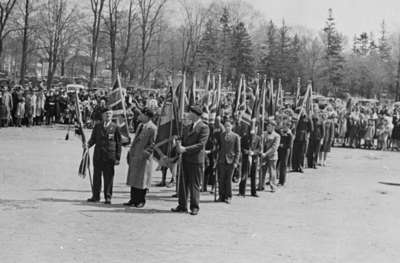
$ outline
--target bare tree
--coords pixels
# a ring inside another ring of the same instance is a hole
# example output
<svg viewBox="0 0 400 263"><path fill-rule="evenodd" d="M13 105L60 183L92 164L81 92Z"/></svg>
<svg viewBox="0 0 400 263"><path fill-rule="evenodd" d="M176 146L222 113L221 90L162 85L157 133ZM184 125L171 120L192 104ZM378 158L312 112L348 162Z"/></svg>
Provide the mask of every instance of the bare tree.
<svg viewBox="0 0 400 263"><path fill-rule="evenodd" d="M29 0L25 0L24 6L23 9L24 21L23 30L22 51L21 59L20 72L20 83L22 84L24 83L27 65L28 47L28 38L29 24L30 16L32 9L31 1Z"/></svg>
<svg viewBox="0 0 400 263"><path fill-rule="evenodd" d="M151 71L146 70L146 63L147 53L154 37L157 32L155 29L161 15L161 11L167 0L136 0L139 8L139 17L140 15L139 24L140 31L141 49L141 75L140 82L143 84L147 79Z"/></svg>
<svg viewBox="0 0 400 263"><path fill-rule="evenodd" d="M206 9L201 6L198 1L181 0L180 2L184 12L184 19L182 27L181 26L182 36L183 51L182 58L182 70L190 73L194 73L195 69L196 56L198 53L199 44L202 36L203 31L203 27L206 19Z"/></svg>
<svg viewBox="0 0 400 263"><path fill-rule="evenodd" d="M1 57L3 50L3 44L4 40L13 29L6 30L7 26L7 22L9 21L10 15L16 3L16 0L9 0L7 1L0 1L0 57Z"/></svg>
<svg viewBox="0 0 400 263"><path fill-rule="evenodd" d="M88 83L89 88L91 88L93 84L93 80L96 73L96 60L98 45L99 33L100 35L101 18L105 0L90 0L91 2L91 9L93 13L93 25L91 29L91 43L90 62L90 66L89 85Z"/></svg>
<svg viewBox="0 0 400 263"><path fill-rule="evenodd" d="M121 73L126 66L126 63L128 59L128 54L130 49L131 43L132 34L134 30L134 23L137 18L137 14L134 10L133 0L130 0L129 5L129 7L127 17L127 25L126 30L124 35L126 35L124 41L125 43L123 44L121 57L118 68L118 69Z"/></svg>
<svg viewBox="0 0 400 263"><path fill-rule="evenodd" d="M121 0L109 0L108 3L108 17L104 18L105 24L107 28L107 32L109 37L110 44L111 60L111 78L113 82L116 78L117 71L116 60L116 43L118 26L119 16L119 11L118 9L121 2Z"/></svg>
<svg viewBox="0 0 400 263"><path fill-rule="evenodd" d="M39 18L40 24L38 32L38 40L45 51L45 55L48 61L48 65L47 88L51 88L55 72L56 72L57 66L60 61L60 55L65 49L67 44L69 44L75 38L78 31L76 27L78 20L76 8L68 9L66 0L47 0L41 8L40 7Z"/></svg>

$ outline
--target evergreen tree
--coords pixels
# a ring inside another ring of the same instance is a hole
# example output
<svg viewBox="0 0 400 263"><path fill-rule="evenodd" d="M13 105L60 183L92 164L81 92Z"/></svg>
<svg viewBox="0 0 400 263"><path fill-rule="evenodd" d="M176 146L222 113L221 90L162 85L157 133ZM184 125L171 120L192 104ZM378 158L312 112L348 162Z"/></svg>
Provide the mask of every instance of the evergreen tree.
<svg viewBox="0 0 400 263"><path fill-rule="evenodd" d="M276 67L278 50L277 33L277 29L275 25L272 20L269 23L267 30L266 41L264 51L264 55L261 61L262 66L263 70L262 70L264 74L266 74L271 77L272 76L276 75Z"/></svg>
<svg viewBox="0 0 400 263"><path fill-rule="evenodd" d="M233 32L232 27L230 23L230 16L228 8L223 8L223 12L219 22L220 22L220 28L218 36L218 48L219 52L217 54L219 58L219 66L222 71L222 75L225 76L226 80L230 80L232 75L234 74L230 66L230 62L232 54L232 37Z"/></svg>
<svg viewBox="0 0 400 263"><path fill-rule="evenodd" d="M335 24L335 20L332 15L332 9L329 9L329 15L324 29L325 37L324 41L325 43L325 69L323 73L326 77L327 82L324 86L323 93L327 94L330 92L336 95L343 95L345 91L342 84L343 78L343 69L344 59L342 53L342 37L336 30Z"/></svg>
<svg viewBox="0 0 400 263"><path fill-rule="evenodd" d="M203 71L213 71L217 70L218 62L218 53L217 40L218 42L217 35L217 31L212 20L211 19L207 21L205 26L205 30L201 39L199 46L198 56L199 66Z"/></svg>
<svg viewBox="0 0 400 263"><path fill-rule="evenodd" d="M381 28L381 34L379 40L379 44L378 49L379 47L379 52L380 56L383 61L388 62L390 61L391 53L390 55L391 49L386 36L386 30L385 21L382 21Z"/></svg>
<svg viewBox="0 0 400 263"><path fill-rule="evenodd" d="M247 78L254 76L254 58L252 52L252 44L250 35L249 35L245 26L243 22L239 22L234 28L233 33L233 45L231 61L232 68L234 68L237 73L236 76L237 77L241 74L245 74Z"/></svg>
<svg viewBox="0 0 400 263"><path fill-rule="evenodd" d="M289 34L289 29L286 25L284 20L283 19L282 24L282 25L279 29L279 39L278 56L276 65L277 75L275 78L285 79L288 78L289 69L291 65L290 64L291 40Z"/></svg>

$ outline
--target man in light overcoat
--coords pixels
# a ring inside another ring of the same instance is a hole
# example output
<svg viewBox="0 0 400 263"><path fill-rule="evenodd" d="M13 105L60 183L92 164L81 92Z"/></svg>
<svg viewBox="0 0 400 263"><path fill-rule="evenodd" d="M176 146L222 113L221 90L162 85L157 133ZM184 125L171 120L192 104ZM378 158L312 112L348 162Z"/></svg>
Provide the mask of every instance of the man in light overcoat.
<svg viewBox="0 0 400 263"><path fill-rule="evenodd" d="M146 201L145 199L147 191L151 187L152 169L152 161L153 149L157 133L157 127L151 120L154 116L154 112L148 108L144 108L139 117L141 123L138 127L136 134L127 157L128 166L127 185L131 186L130 195L130 200L123 205L139 207L140 208L144 207Z"/></svg>

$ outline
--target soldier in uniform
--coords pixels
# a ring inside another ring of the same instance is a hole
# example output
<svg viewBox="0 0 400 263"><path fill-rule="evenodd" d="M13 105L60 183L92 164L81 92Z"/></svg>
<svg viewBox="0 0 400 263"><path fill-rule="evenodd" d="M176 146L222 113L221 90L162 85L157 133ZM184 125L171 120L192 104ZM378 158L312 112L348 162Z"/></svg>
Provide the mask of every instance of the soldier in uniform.
<svg viewBox="0 0 400 263"><path fill-rule="evenodd" d="M226 119L224 123L224 131L218 135L218 141L219 148L218 157L218 177L219 193L219 197L218 201L223 202L230 204L232 196L232 179L234 171L238 166L239 162L240 152L240 136L232 131L232 122L230 119Z"/></svg>
<svg viewBox="0 0 400 263"><path fill-rule="evenodd" d="M187 204L188 197L190 194L190 209L192 215L197 215L199 211L200 192L202 175L204 172L205 150L205 146L209 136L210 131L208 125L204 124L201 119L202 111L200 106L192 106L190 109L190 118L194 123L184 130L182 141L183 142L177 141L176 146L177 152L182 154L182 165L183 171L178 179L179 189L178 195L179 199L179 205L175 208L171 209L172 212L179 212L184 213L188 211Z"/></svg>
<svg viewBox="0 0 400 263"><path fill-rule="evenodd" d="M93 180L93 196L86 201L91 202L96 202L100 201L101 183L101 179L103 176L104 186L104 190L105 204L111 204L112 193L114 174L114 166L119 165L121 153L121 136L119 128L116 124L112 122L113 111L109 108L105 108L103 111L103 122L96 124L93 130L88 144L83 146L89 148L95 145L93 160L94 171Z"/></svg>

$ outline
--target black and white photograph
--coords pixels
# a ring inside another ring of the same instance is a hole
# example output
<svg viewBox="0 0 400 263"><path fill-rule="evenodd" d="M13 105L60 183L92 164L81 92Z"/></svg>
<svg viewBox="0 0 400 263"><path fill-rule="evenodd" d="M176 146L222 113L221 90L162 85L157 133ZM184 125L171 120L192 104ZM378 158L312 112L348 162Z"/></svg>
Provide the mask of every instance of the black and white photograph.
<svg viewBox="0 0 400 263"><path fill-rule="evenodd" d="M127 263L244 263L251 262L308 263L353 263L400 262L400 66L400 2L395 0L0 0L0 263L90 263L94 262Z"/></svg>

